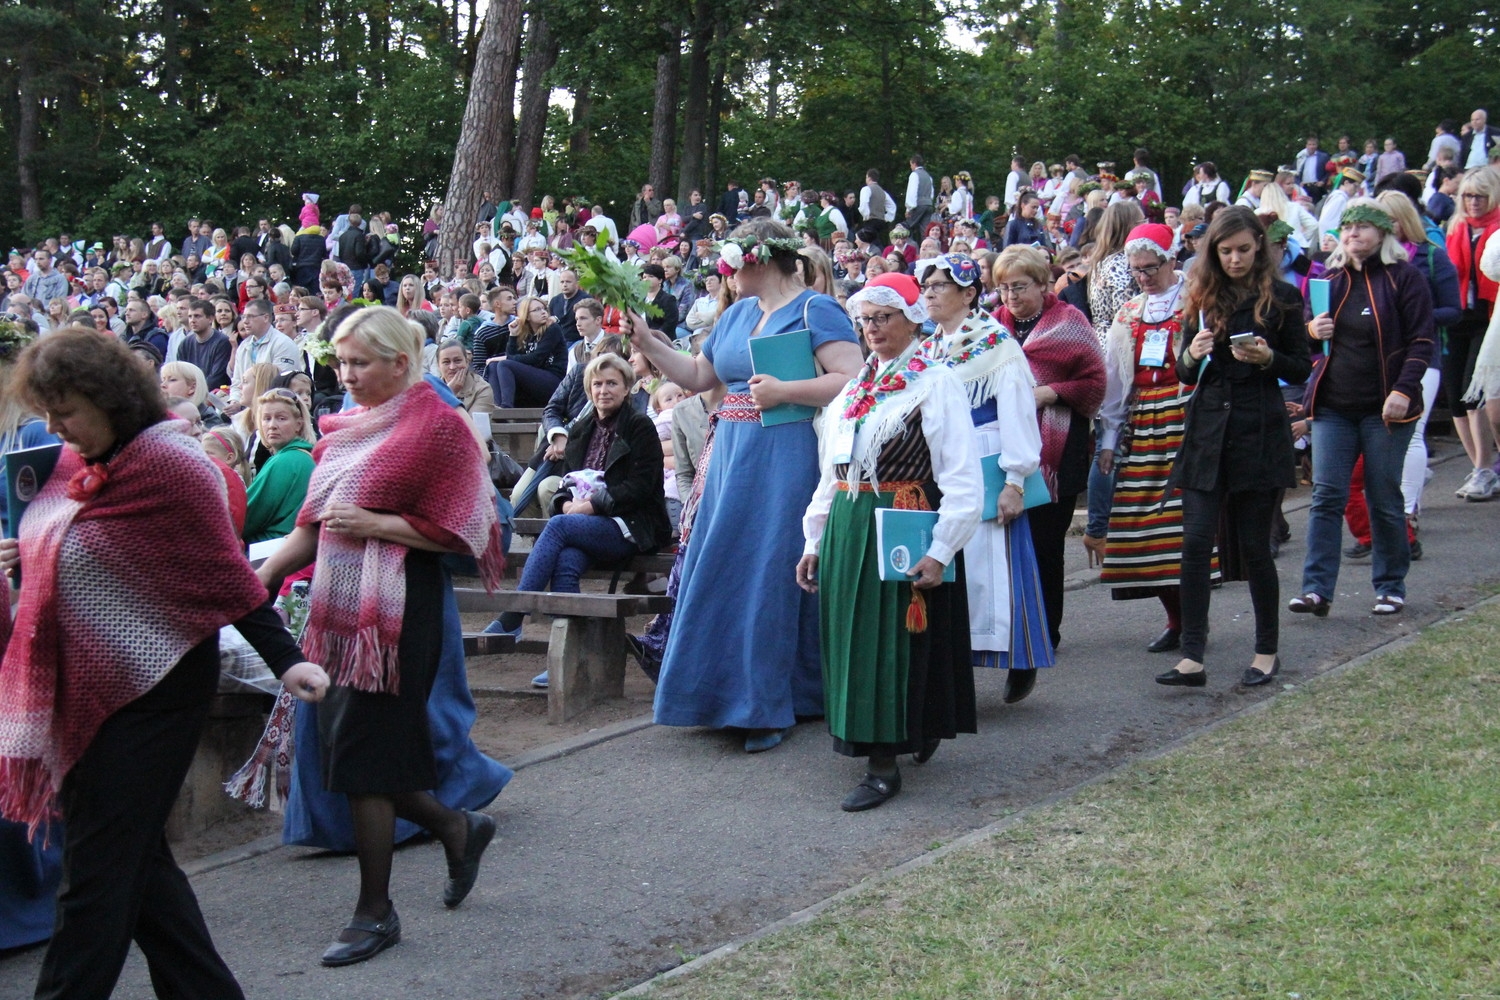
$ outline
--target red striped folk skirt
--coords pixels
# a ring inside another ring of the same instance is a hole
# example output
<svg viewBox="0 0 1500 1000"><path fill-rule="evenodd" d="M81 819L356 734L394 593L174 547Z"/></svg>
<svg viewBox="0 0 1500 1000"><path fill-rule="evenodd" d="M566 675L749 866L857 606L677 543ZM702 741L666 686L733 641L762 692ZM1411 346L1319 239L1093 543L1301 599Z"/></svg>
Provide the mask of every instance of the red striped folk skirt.
<svg viewBox="0 0 1500 1000"><path fill-rule="evenodd" d="M1183 437L1186 395L1179 395L1178 385L1140 388L1130 412L1130 435L1128 455L1118 464L1101 578L1101 582L1112 587L1115 600L1153 597L1161 588L1179 585L1182 542L1182 500L1177 490L1167 496L1167 480ZM1219 573L1216 556L1210 569L1215 582Z"/></svg>

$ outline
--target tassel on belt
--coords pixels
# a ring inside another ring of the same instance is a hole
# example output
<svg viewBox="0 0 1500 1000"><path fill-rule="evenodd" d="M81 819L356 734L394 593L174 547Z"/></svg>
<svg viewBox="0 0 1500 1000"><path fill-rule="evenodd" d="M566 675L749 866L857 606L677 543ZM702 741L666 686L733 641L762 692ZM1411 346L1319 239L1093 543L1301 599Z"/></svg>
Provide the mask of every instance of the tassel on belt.
<svg viewBox="0 0 1500 1000"><path fill-rule="evenodd" d="M912 480L881 483L878 489L871 483L861 482L852 487L845 481L838 482L838 489L847 492L894 493L893 509L931 511L922 482ZM905 627L909 633L925 633L928 624L925 598L921 590L912 585L911 596L906 615Z"/></svg>

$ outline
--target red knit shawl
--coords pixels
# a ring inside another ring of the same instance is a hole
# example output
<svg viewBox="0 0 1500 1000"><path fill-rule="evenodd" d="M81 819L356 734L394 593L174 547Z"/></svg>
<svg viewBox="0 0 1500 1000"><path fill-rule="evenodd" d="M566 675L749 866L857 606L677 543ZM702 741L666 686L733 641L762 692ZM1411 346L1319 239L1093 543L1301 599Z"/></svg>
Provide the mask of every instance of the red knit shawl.
<svg viewBox="0 0 1500 1000"><path fill-rule="evenodd" d="M349 503L373 511L399 514L427 538L476 557L487 588L497 587L505 566L493 486L470 424L423 380L378 406L326 416L319 422L324 435L312 452L317 464L296 523L300 526L323 522L332 503ZM302 646L309 659L324 665L335 683L365 691L399 693L398 649L405 602L405 546L376 539L361 539L321 529L311 592L312 606Z"/></svg>
<svg viewBox="0 0 1500 1000"><path fill-rule="evenodd" d="M53 812L53 797L106 718L156 685L192 648L267 600L267 593L248 563L229 518L223 478L177 421L164 421L143 430L108 462L105 480L94 476L92 493L81 482L91 470L77 453L65 447L54 471L23 517L20 535L23 578L13 629L9 616L0 615L5 650L0 669L0 815L35 828Z"/></svg>
<svg viewBox="0 0 1500 1000"><path fill-rule="evenodd" d="M1091 419L1102 405L1105 389L1105 373L1097 336L1083 313L1049 292L1045 295L1041 317L1022 345L1037 385L1069 384L1066 396L1061 395L1058 403L1041 408L1038 415L1042 439L1041 467L1056 500L1057 471L1071 425L1073 409ZM1008 307L1002 306L996 315L1010 330L1016 330L1016 319Z"/></svg>

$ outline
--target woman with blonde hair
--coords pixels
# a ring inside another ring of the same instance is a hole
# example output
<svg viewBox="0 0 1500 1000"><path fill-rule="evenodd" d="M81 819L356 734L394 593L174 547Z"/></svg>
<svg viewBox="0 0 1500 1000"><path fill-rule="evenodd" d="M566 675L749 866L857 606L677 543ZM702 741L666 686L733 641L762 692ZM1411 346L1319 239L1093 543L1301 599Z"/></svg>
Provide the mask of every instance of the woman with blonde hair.
<svg viewBox="0 0 1500 1000"><path fill-rule="evenodd" d="M507 341L503 355L497 360L492 357L486 366L486 376L492 387L496 403L502 410L519 406L544 406L567 370L567 349L560 326L548 309L544 300L535 296L526 296L517 302L515 326Z"/></svg>
<svg viewBox="0 0 1500 1000"><path fill-rule="evenodd" d="M1435 331L1432 297L1425 277L1409 264L1390 215L1374 198L1352 198L1341 216L1340 243L1328 258L1330 310L1315 316L1307 327L1312 338L1326 343L1326 361L1309 381L1304 403L1312 434L1314 483L1301 591L1289 604L1291 612L1328 616L1340 570L1342 521L1355 459L1364 456L1365 490L1371 513L1373 615L1391 615L1403 611L1411 552L1405 531L1401 479L1407 448L1423 408L1422 378L1434 354Z"/></svg>
<svg viewBox="0 0 1500 1000"><path fill-rule="evenodd" d="M169 399L184 399L190 401L194 406L201 407L207 397L206 379L202 371L193 363L178 361L170 361L163 364L159 372L162 389Z"/></svg>
<svg viewBox="0 0 1500 1000"><path fill-rule="evenodd" d="M1284 222L1291 226L1305 250L1315 249L1318 244L1318 220L1302 205L1288 198L1282 187L1277 184L1269 184L1262 190L1259 213L1273 213Z"/></svg>
<svg viewBox="0 0 1500 1000"><path fill-rule="evenodd" d="M324 789L347 797L361 880L353 918L322 955L323 965L340 966L365 961L400 941L401 925L389 893L397 816L416 823L442 842L449 876L441 897L448 908L463 902L477 879L480 860L496 829L493 818L478 812L505 782L455 809L443 799L427 705L447 646L462 642L450 579L440 556L448 551L474 557L487 587L497 586L504 568L500 528L485 459L465 419L422 378L417 340L411 324L389 306L361 308L339 324L331 339L356 409L324 417L315 468L294 531L258 572L262 584L275 594L286 576L316 561L305 642L327 665L333 682L317 719ZM443 460L443 490L431 489L434 457ZM466 730L450 735L471 748Z"/></svg>
<svg viewBox="0 0 1500 1000"><path fill-rule="evenodd" d="M1448 328L1442 378L1454 427L1474 469L1455 493L1461 500L1482 501L1491 499L1500 487L1500 481L1491 467L1496 454L1494 439L1482 413L1464 396L1473 377L1500 290L1500 285L1479 266L1483 252L1500 225L1500 183L1492 169L1471 170L1460 183L1456 211L1447 234L1447 252L1457 271L1462 314L1459 320Z"/></svg>
<svg viewBox="0 0 1500 1000"><path fill-rule="evenodd" d="M410 273L401 277L395 307L403 318L410 318L412 311L428 311L433 308L427 299L425 286L418 276Z"/></svg>
<svg viewBox="0 0 1500 1000"><path fill-rule="evenodd" d="M277 365L269 363L259 363L248 368L242 383L242 392L240 401L244 408L235 415L232 425L246 443L245 456L252 476L261 463L270 457L270 452L259 444L258 410L260 397L270 390L279 373Z"/></svg>
<svg viewBox="0 0 1500 1000"><path fill-rule="evenodd" d="M312 417L305 402L298 394L287 388L272 388L257 398L257 425L260 441L272 455L259 469L247 492L247 511L242 537L250 544L286 536L295 528L297 514L303 504L314 465L311 452L315 440Z"/></svg>
<svg viewBox="0 0 1500 1000"><path fill-rule="evenodd" d="M1410 263L1424 276L1432 295L1434 323L1440 331L1454 324L1461 315L1456 271L1444 248L1431 240L1412 199L1399 190L1386 190L1375 198L1395 222L1395 234L1407 252ZM1418 418L1403 464L1401 486L1407 522L1407 534L1414 560L1420 559L1422 551L1418 530L1421 499L1426 479L1428 451L1425 439L1425 428L1441 382L1439 338L1435 338L1428 369L1422 376L1422 413ZM1364 492L1363 463L1361 459L1356 466L1344 515L1356 544L1344 551L1349 558L1364 558L1372 549L1369 514Z"/></svg>
<svg viewBox="0 0 1500 1000"><path fill-rule="evenodd" d="M835 286L831 260L827 252L818 247L805 246L798 250L799 261L798 267L807 286L819 294L832 295Z"/></svg>

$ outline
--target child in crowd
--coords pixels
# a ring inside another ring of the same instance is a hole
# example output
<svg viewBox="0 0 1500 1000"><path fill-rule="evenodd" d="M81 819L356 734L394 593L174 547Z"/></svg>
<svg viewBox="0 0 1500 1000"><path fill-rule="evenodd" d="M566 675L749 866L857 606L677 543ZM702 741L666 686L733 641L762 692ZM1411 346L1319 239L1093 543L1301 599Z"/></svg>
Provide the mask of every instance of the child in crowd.
<svg viewBox="0 0 1500 1000"><path fill-rule="evenodd" d="M668 513L674 532L678 529L682 505L676 479L672 435L672 416L674 407L686 397L686 393L675 382L662 381L650 396L650 408L662 447L664 462L664 486Z"/></svg>

